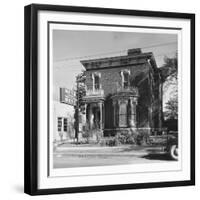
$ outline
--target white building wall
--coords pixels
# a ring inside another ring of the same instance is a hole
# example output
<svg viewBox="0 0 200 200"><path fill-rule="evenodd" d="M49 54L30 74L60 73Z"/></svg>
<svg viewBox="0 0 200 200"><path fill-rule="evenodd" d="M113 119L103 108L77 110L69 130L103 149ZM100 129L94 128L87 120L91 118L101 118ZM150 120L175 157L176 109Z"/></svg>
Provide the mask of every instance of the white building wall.
<svg viewBox="0 0 200 200"><path fill-rule="evenodd" d="M69 129L69 123L74 124L74 107L70 105L58 102L59 101L54 101L54 108L53 116L54 114L53 125L54 141L60 141L61 139L60 134L59 136L58 125L58 117L67 118L68 120L68 125L67 132L64 132L63 130L63 140L69 139L70 135L73 136L75 135L75 131L73 127L72 133Z"/></svg>

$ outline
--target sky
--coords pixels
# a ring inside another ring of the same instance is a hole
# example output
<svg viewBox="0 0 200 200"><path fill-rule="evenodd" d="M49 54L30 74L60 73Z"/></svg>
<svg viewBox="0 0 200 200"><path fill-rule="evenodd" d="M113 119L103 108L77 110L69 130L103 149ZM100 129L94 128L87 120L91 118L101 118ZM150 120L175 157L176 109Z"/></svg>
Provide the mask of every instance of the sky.
<svg viewBox="0 0 200 200"><path fill-rule="evenodd" d="M84 60L96 58L110 57L115 56L126 55L128 49L135 48L141 48L143 52L153 52L158 67L163 66L163 59L165 56L172 57L176 54L177 50L177 35L175 34L142 33L126 32L97 31L58 30L53 30L53 82L54 88L64 87L71 89L75 86L75 79L76 75L84 69L79 60Z"/></svg>

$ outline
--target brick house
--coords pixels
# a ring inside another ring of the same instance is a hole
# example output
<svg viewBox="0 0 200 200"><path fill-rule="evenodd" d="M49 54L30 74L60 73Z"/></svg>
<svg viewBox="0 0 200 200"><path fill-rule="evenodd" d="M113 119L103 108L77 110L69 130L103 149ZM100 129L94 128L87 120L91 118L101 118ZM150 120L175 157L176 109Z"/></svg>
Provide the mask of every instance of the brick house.
<svg viewBox="0 0 200 200"><path fill-rule="evenodd" d="M157 65L152 52L142 53L141 49L129 49L126 56L109 57L89 60L82 60L81 62L86 70L86 93L84 100L86 107L86 119L89 125L89 129L98 128L102 130L105 136L114 135L119 132L129 132L133 130L137 130L142 129L147 130L150 134L152 129L158 128L162 128L162 88L161 79Z"/></svg>

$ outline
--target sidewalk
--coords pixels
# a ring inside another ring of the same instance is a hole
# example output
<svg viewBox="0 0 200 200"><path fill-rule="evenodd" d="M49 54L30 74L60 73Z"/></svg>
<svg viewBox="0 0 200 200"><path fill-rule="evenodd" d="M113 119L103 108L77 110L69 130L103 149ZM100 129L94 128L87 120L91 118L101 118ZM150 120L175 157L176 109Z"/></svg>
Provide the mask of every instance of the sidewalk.
<svg viewBox="0 0 200 200"><path fill-rule="evenodd" d="M106 147L108 146L102 147L98 146L94 147L73 147L59 146L54 153L54 155L58 155L75 156L143 156L147 155L152 152L156 153L157 152L161 153L162 151L162 147L155 147L149 146L145 147L132 145L122 145L124 146Z"/></svg>

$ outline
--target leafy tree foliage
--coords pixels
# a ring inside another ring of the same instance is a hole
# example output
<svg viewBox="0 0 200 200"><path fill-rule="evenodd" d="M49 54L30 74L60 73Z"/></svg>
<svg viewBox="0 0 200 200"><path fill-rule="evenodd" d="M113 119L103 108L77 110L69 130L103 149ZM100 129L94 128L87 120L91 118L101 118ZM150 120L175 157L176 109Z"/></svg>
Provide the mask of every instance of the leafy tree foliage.
<svg viewBox="0 0 200 200"><path fill-rule="evenodd" d="M171 58L165 57L164 60L164 64L160 69L162 79L163 85L164 83L163 92L166 92L170 87L170 92L169 94L171 97L166 104L165 107L164 117L167 119L177 119L178 117L178 77L178 67L177 54L175 57Z"/></svg>
<svg viewBox="0 0 200 200"><path fill-rule="evenodd" d="M171 58L165 57L164 59L164 63L162 67L160 69L162 80L163 83L167 81L170 81L174 79L177 80L178 68L177 54L176 53L175 57Z"/></svg>
<svg viewBox="0 0 200 200"><path fill-rule="evenodd" d="M85 84L86 77L85 75L85 71L82 71L82 73L78 74L77 79L77 88L76 93L78 104L77 104L79 108L80 111L82 112L86 111L84 109L85 102L84 104L83 97L84 97L86 93Z"/></svg>
<svg viewBox="0 0 200 200"><path fill-rule="evenodd" d="M177 96L170 98L168 102L166 104L165 109L166 107L166 112L164 113L166 118L169 119L178 119L178 100Z"/></svg>
<svg viewBox="0 0 200 200"><path fill-rule="evenodd" d="M76 80L77 85L76 92L76 97L77 101L75 107L75 112L74 116L75 120L74 122L75 132L75 137L77 138L77 142L78 142L79 126L79 115L80 117L79 113L81 112L84 112L85 103L83 101L83 97L84 97L86 92L85 87L85 79L86 81L85 71L83 71L83 72L77 75Z"/></svg>

